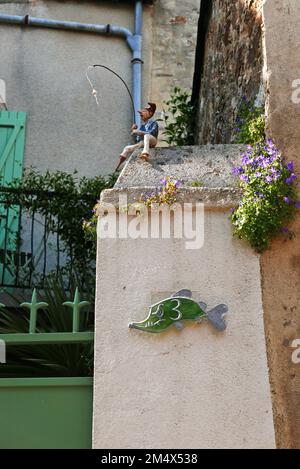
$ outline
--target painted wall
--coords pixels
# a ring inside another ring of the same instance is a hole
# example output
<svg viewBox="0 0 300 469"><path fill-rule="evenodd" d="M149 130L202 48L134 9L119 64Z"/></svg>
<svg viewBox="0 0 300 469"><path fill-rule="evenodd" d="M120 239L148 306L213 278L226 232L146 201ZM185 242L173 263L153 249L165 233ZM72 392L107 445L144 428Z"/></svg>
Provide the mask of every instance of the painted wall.
<svg viewBox="0 0 300 469"><path fill-rule="evenodd" d="M196 136L198 144L217 143L229 143L233 141L234 132L238 110L242 97L246 96L249 100L258 99L258 104L264 102L264 92L262 80L262 70L263 66L262 53L262 43L261 12L262 0L213 0L212 5L212 11L207 34L202 78L199 98Z"/></svg>
<svg viewBox="0 0 300 469"><path fill-rule="evenodd" d="M109 73L98 69L95 73L95 85L99 93L100 104L97 108L85 75L87 66L96 63L107 65L120 73L131 88L132 80L131 53L124 39L83 33L59 31L0 24L0 77L6 81L7 91L7 106L11 110L28 112L28 118L25 166L32 165L43 171L49 168L70 171L77 169L80 176L90 176L107 173L113 170L121 148L130 142L131 110L129 98L120 81ZM110 23L126 27L133 31L134 25L133 2L128 2L44 1L9 2L0 0L0 13L23 15L28 14L32 16L102 24ZM143 53L144 67L143 80L143 95L148 96L151 34L151 7L145 5L144 10L143 37L145 47Z"/></svg>
<svg viewBox="0 0 300 469"><path fill-rule="evenodd" d="M43 171L48 168L72 171L76 168L80 174L89 176L111 172L124 145L132 143L130 135L131 119L131 105L127 94L119 80L107 72L97 70L94 75L96 87L99 93L100 106L97 108L85 75L88 64L101 63L112 68L122 76L131 88L132 84L131 53L124 39L80 33L49 30L0 24L0 53L1 57L0 76L7 83L7 102L9 109L28 111L28 124L25 165L33 165ZM193 78L198 18L201 0L186 0L179 2L172 0L158 0L153 6L145 4L143 8L143 102L150 100L157 103L157 118L161 117L164 100L168 99L171 87L178 85L191 91ZM112 23L134 30L133 2L94 1L74 1L26 0L19 2L0 0L0 12L9 14L24 15L101 24ZM164 137L160 131L160 145Z"/></svg>
<svg viewBox="0 0 300 469"><path fill-rule="evenodd" d="M300 448L300 411L299 400L300 378L300 364L292 363L292 353L296 350L291 346L294 340L300 338L300 248L299 244L300 228L300 219L299 214L291 228L296 235L294 239L285 243L279 240L273 243L272 249L262 256L263 299L265 316L265 323L272 388L273 403L278 447L285 448ZM266 0L264 4L265 52L267 83L267 107L269 132L287 159L294 161L297 175L300 171L300 116L299 83L295 85L294 80L300 80L300 59L299 55L300 41L299 33L300 7L298 0Z"/></svg>
<svg viewBox="0 0 300 469"><path fill-rule="evenodd" d="M96 317L94 412L94 448L271 448L275 446L272 410L267 365L261 293L259 257L246 245L232 238L232 230L228 215L231 201L224 196L225 189L218 186L218 172L215 171L215 184L202 188L185 189L182 195L185 202L204 201L205 194L204 244L201 249L186 250L185 239L177 239L172 235L167 239L98 238ZM209 324L186 324L181 333L174 328L159 334L151 334L128 328L128 322L142 320L147 316L149 306L183 288L192 289L194 299L206 302L209 308L225 302L229 307L226 332L215 332ZM102 192L102 204L115 202L120 194L127 195L129 203L141 193L150 190L147 169L141 177L145 187L127 187L134 168L148 166L133 159L124 170L122 182L117 189ZM223 162L225 180L233 162L233 151L220 146L217 167ZM186 161L199 161L199 147L195 147L195 153L183 151L181 161L175 161L172 175L176 175L180 165L183 173ZM163 156L167 149L153 151L164 166ZM191 162L185 175L197 179L198 172L191 173ZM107 226L107 215L99 220L99 228ZM120 217L128 217L123 210ZM211 158L211 171L215 167ZM135 219L129 216L129 224ZM219 150L215 146L213 155Z"/></svg>

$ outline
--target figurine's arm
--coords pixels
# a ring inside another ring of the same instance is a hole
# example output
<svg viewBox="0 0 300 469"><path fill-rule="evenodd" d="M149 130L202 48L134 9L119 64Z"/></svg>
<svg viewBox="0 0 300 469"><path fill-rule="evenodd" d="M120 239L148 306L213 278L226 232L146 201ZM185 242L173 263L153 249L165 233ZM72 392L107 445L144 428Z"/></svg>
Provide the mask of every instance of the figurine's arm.
<svg viewBox="0 0 300 469"><path fill-rule="evenodd" d="M148 133L150 132L146 132L138 130L133 130L132 132L132 136L133 135L141 136L142 137Z"/></svg>
<svg viewBox="0 0 300 469"><path fill-rule="evenodd" d="M147 134L149 134L157 138L158 132L158 124L155 120L147 132L136 129L132 131L132 135L136 135L142 137Z"/></svg>

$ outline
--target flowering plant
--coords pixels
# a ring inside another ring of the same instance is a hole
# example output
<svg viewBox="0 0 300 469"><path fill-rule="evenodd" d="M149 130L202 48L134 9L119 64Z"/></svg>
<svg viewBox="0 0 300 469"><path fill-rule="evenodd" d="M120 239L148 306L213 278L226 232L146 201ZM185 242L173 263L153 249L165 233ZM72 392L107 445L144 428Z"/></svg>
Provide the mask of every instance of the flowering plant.
<svg viewBox="0 0 300 469"><path fill-rule="evenodd" d="M176 202L176 198L177 190L180 186L181 182L170 177L166 177L161 179L159 188L151 194L141 194L140 202L144 204L146 207L150 208L156 205L161 205L165 204L170 205L174 204Z"/></svg>
<svg viewBox="0 0 300 469"><path fill-rule="evenodd" d="M260 107L255 106L254 102L248 100L244 95L240 103L238 115L236 121L236 127L234 130L235 136L234 143L239 144L254 144L258 142L262 142L266 140L265 129L265 114L264 107L258 106Z"/></svg>
<svg viewBox="0 0 300 469"><path fill-rule="evenodd" d="M240 238L248 240L257 252L261 252L268 248L272 239L279 234L283 233L291 237L292 234L285 225L292 220L296 209L300 207L300 203L297 199L296 178L292 161L286 162L270 138L266 143L262 143L247 147L247 151L242 156L241 166L233 169L233 173L239 177L243 194L241 203L236 209L232 209L231 217L234 228L234 233Z"/></svg>

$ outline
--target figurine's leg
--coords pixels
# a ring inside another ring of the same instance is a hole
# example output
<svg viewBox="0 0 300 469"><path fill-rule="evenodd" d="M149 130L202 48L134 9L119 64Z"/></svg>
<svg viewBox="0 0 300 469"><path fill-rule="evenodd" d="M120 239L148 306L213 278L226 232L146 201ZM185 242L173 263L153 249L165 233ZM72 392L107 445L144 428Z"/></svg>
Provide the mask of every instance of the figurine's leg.
<svg viewBox="0 0 300 469"><path fill-rule="evenodd" d="M145 134L144 137L144 147L142 152L140 156L143 159L147 161L148 160L150 155L149 152L150 147L155 147L157 143L157 139L153 136L149 134Z"/></svg>
<svg viewBox="0 0 300 469"><path fill-rule="evenodd" d="M129 155L131 155L136 148L139 148L143 146L143 141L136 143L138 144L129 145L125 147L120 155L119 163L116 169L116 171L118 171L123 162L126 160Z"/></svg>
<svg viewBox="0 0 300 469"><path fill-rule="evenodd" d="M124 156L126 158L131 154L132 154L135 149L140 147L142 146L142 142L138 142L137 144L129 145L125 147L120 155L120 156Z"/></svg>

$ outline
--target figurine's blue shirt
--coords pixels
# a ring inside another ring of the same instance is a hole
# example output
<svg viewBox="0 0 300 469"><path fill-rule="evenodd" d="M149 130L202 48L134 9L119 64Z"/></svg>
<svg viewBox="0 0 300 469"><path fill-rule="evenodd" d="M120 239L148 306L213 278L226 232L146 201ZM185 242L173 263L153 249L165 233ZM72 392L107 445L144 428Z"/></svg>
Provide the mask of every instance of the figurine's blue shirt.
<svg viewBox="0 0 300 469"><path fill-rule="evenodd" d="M159 129L157 121L156 121L153 119L149 119L147 122L142 124L139 128L140 131L144 132L153 136L156 138L158 137L158 133ZM139 141L143 138L138 136L137 139L137 141Z"/></svg>

